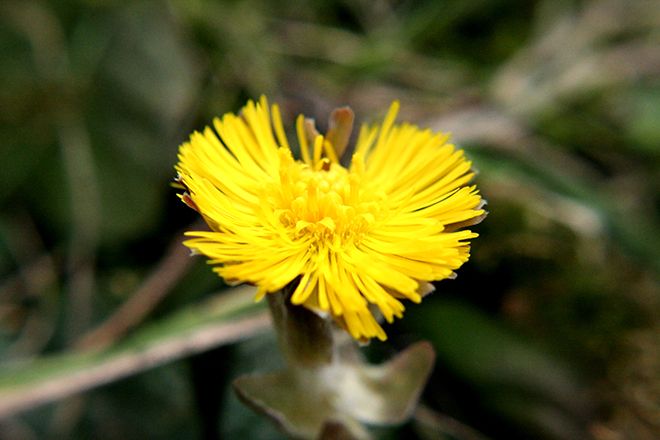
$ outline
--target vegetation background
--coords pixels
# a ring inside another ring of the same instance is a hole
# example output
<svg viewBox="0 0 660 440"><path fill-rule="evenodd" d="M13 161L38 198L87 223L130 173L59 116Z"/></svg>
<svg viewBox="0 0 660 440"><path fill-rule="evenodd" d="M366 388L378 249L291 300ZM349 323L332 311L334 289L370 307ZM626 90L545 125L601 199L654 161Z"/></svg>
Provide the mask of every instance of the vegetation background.
<svg viewBox="0 0 660 440"><path fill-rule="evenodd" d="M2 439L282 438L270 425L237 402L230 389L231 379L244 372L273 370L281 362L261 306L251 306L250 291L228 295L202 259L191 259L179 244L180 232L196 221L196 214L180 203L170 185L177 148L192 130L264 93L282 105L288 125L301 110L323 122L333 107L350 104L362 122L381 118L393 98L402 101L401 119L452 133L454 141L466 149L479 172L477 182L489 203L490 216L478 227L472 258L455 280L443 281L422 305L410 305L405 318L387 330L391 338L365 350L373 360L385 359L414 340L429 339L438 351L437 365L413 420L405 426L374 431L382 438L453 439L650 439L660 437L660 233L660 2L651 0L427 0L210 1L8 0L0 4L0 433Z"/></svg>

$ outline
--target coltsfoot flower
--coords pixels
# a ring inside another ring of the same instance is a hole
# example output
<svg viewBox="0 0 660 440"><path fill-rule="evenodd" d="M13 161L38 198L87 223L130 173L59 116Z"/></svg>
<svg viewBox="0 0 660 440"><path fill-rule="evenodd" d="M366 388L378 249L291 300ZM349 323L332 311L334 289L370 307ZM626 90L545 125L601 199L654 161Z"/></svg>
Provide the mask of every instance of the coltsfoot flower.
<svg viewBox="0 0 660 440"><path fill-rule="evenodd" d="M461 150L448 143L448 135L425 130L409 124L393 124L400 104L393 102L382 125L362 126L348 166L341 165L339 158L347 140L346 120L353 118L350 110L336 111L339 122L324 138L302 115L296 120L300 158L295 158L284 131L278 106L271 106L263 96L257 104L250 100L238 115L229 113L213 121L213 127L192 134L189 141L181 145L176 168L179 182L186 191L180 197L204 217L211 230L189 232L185 245L209 258L216 272L230 284L249 283L258 286L257 300L290 285L292 303L332 317L356 339L365 340L375 337L385 341L386 335L376 318L378 311L389 323L403 315L405 298L417 304L431 288L430 282L449 278L469 258L469 242L477 233L458 228L477 223L484 215L483 202L476 187L469 184L474 175Z"/></svg>

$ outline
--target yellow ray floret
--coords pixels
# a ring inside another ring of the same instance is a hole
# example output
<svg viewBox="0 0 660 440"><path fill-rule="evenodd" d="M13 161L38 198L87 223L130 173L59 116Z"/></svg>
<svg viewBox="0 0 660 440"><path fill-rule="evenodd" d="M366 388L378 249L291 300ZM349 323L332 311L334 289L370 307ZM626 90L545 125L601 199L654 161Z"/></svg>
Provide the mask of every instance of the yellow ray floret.
<svg viewBox="0 0 660 440"><path fill-rule="evenodd" d="M237 116L231 113L214 120L213 127L192 134L189 141L180 146L177 168L181 185L187 190L183 201L199 210L212 230L189 232L187 246L209 258L217 273L230 283L250 283L259 286L259 298L288 286L292 288L291 302L332 317L356 339L367 340L374 337L384 340L386 336L374 314L379 312L389 323L404 313L403 299L420 302L423 288L430 282L450 277L469 257L469 240L478 235L468 230L456 230L455 225L475 224L484 214L482 200L475 186L469 186L473 173L461 150L448 143L448 136L407 124L395 125L398 103L393 103L382 125L362 126L349 167L342 166L331 142L318 133L310 138L301 115L296 122L301 159L294 158L287 140L277 105L270 106L263 96L258 103L250 101Z"/></svg>

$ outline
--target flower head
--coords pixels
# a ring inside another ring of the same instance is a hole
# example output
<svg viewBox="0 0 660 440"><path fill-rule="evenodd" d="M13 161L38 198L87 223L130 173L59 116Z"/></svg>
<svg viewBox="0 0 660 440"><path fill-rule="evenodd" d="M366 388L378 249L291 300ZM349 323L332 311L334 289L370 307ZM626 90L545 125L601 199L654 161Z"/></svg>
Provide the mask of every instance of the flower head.
<svg viewBox="0 0 660 440"><path fill-rule="evenodd" d="M429 282L450 277L469 257L469 239L476 237L476 233L457 227L477 223L484 214L482 200L475 186L467 186L474 175L462 152L447 142L449 135L423 130L408 124L394 125L399 103L393 103L382 125L361 127L349 167L339 163L338 150L344 148L334 135L323 136L308 127L302 115L297 119L297 128L301 159L294 158L282 125L279 108L262 97L258 104L250 100L238 116L231 113L213 121L215 131L207 126L202 133L196 132L180 148L178 165L179 181L186 190L181 199L201 213L212 231L189 231L186 246L209 257L215 271L229 283L250 283L258 286L258 298L291 286L291 302L332 317L356 339L387 338L374 315L377 309L389 323L404 313L403 298L418 303L429 289Z"/></svg>

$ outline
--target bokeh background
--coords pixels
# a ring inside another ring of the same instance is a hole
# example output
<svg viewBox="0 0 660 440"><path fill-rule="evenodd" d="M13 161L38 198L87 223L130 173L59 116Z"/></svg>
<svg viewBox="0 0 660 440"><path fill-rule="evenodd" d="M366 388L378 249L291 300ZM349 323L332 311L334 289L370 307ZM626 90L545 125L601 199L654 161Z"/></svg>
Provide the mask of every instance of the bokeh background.
<svg viewBox="0 0 660 440"><path fill-rule="evenodd" d="M240 404L231 392L231 379L246 372L272 370L282 362L260 307L250 305L249 294L237 297L243 311L228 317L223 284L201 259L191 259L179 243L181 232L196 221L196 214L180 203L170 185L177 148L190 132L263 93L282 105L287 126L299 111L316 118L322 127L332 107L349 104L362 122L381 118L393 98L402 100L401 119L448 132L471 156L491 215L476 229L472 260L421 305L409 305L405 318L387 329L391 339L364 349L373 360L383 360L415 340L429 339L437 350L437 365L413 420L404 426L373 431L382 439L651 439L660 437L660 234L660 2L651 0L427 0L210 1L8 0L0 3L0 432L2 439L112 439L283 438L273 427ZM215 336L203 344L181 343L180 336L208 330ZM236 333L236 316L249 318ZM117 370L119 356L130 367Z"/></svg>

